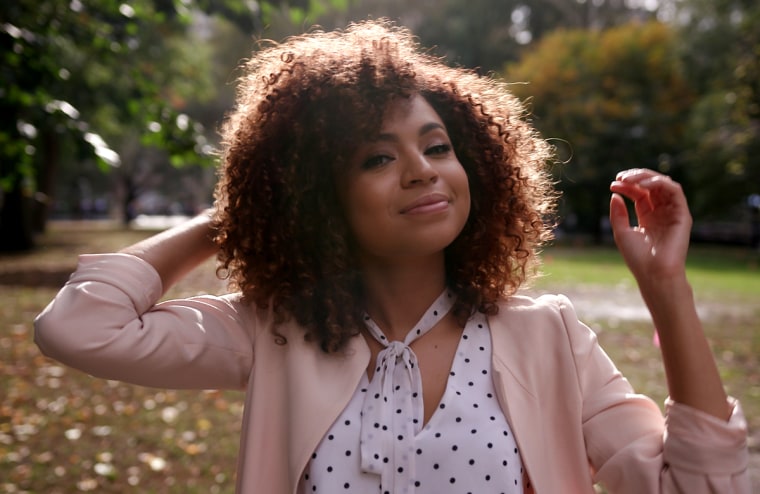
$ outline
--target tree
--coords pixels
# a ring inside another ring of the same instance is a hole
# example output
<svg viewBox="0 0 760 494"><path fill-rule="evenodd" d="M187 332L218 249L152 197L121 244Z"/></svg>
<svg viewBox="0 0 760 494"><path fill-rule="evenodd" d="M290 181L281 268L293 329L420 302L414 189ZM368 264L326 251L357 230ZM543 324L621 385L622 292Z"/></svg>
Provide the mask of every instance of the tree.
<svg viewBox="0 0 760 494"><path fill-rule="evenodd" d="M170 38L183 32L189 19L164 3L142 0L127 4L111 0L98 0L85 4L78 2L20 0L3 4L0 40L4 86L0 103L6 117L0 125L0 151L3 157L0 178L4 197L0 225L2 249L23 249L32 245L34 230L43 227L58 168L64 160L82 160L92 156L104 167L118 167L122 161L112 142L128 128L147 129L147 122L173 123L154 129L174 155L186 153L200 136L192 126L184 126L173 100L178 93L172 81L182 76L186 68L179 64L164 67L168 54L177 52ZM201 79L195 90L202 88Z"/></svg>
<svg viewBox="0 0 760 494"><path fill-rule="evenodd" d="M545 37L518 63L510 66L505 73L506 80L517 83L512 88L520 98L528 99L535 124L545 136L554 139L561 164L555 168L560 187L564 192L565 213L577 217L579 227L594 233L597 240L602 238L602 221L608 209L608 187L617 170L632 167L652 167L677 175L681 172L678 159L685 119L693 98L691 89L682 74L675 46L675 32L666 24L649 22L628 24L601 31L559 30Z"/></svg>
<svg viewBox="0 0 760 494"><path fill-rule="evenodd" d="M760 7L756 2L727 0L690 0L679 5L677 20L681 35L681 53L689 78L697 83L698 99L689 118L685 158L692 187L700 192L692 202L693 213L699 218L722 218L730 216L736 219L752 214L746 201L754 194L760 194L760 91Z"/></svg>
<svg viewBox="0 0 760 494"><path fill-rule="evenodd" d="M315 19L327 28L339 27L351 20L373 17L388 17L410 28L419 38L423 46L434 48L434 53L445 57L450 63L480 70L484 73L502 71L506 63L516 61L521 55L525 48L556 28L605 28L620 24L635 18L641 19L651 17L654 13L642 7L631 7L632 2L613 0L575 1L555 0L420 0L413 2L401 0L354 1L348 8L336 14Z"/></svg>
<svg viewBox="0 0 760 494"><path fill-rule="evenodd" d="M174 164L210 162L204 128L183 111L190 99L199 100L209 94L208 71L209 56L202 43L192 44L193 22L201 11L211 15L224 15L233 23L249 31L261 28L271 13L283 11L294 17L303 16L307 5L319 6L322 2L289 2L277 1L245 3L234 0L134 0L127 2L116 0L67 1L63 0L17 0L0 4L0 72L3 82L0 92L0 109L5 117L0 124L0 250L29 248L33 244L34 230L43 228L58 169L63 163L96 160L102 167L127 169L132 163L123 159L122 150L148 146L161 148Z"/></svg>
<svg viewBox="0 0 760 494"><path fill-rule="evenodd" d="M447 0L443 2L434 2L434 7L415 30L426 44L439 47L439 51L455 62L468 67L478 68L485 72L502 71L506 63L515 61L521 57L525 47L556 29L602 29L621 24L633 18L645 18L653 14L645 9L631 7L629 2L614 0L580 1L552 0L466 0Z"/></svg>

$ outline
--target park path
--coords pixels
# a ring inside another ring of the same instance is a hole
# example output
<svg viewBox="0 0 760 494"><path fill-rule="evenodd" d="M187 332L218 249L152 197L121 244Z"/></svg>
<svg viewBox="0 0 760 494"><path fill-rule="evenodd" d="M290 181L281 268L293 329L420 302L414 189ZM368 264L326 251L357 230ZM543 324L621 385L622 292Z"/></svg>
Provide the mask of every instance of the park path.
<svg viewBox="0 0 760 494"><path fill-rule="evenodd" d="M561 293L569 297L580 319L588 321L600 320L645 321L650 319L649 313L636 287L632 285L622 284L612 288L606 286L581 284L568 285L554 285L546 289L527 289L526 293L534 295L544 293ZM725 317L751 317L757 309L745 303L733 304L698 298L697 302L699 315L703 321L710 320L719 320Z"/></svg>

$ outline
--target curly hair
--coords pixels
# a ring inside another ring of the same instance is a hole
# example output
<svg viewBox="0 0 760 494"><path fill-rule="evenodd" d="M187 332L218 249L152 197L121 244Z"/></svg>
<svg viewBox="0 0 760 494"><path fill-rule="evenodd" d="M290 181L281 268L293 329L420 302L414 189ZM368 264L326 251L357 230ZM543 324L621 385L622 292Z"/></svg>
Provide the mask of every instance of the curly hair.
<svg viewBox="0 0 760 494"><path fill-rule="evenodd" d="M338 199L336 180L345 170L360 141L379 132L387 105L395 98L421 95L443 119L456 155L468 176L471 192L471 212L463 231L445 251L447 284L458 296L453 312L462 326L475 310L494 315L499 298L513 294L528 277L537 260L537 249L549 238L556 197L546 168L553 151L527 121L524 108L503 82L452 66L423 51L409 30L382 20L357 23L337 32L315 31L264 46L245 64L239 86L237 105L222 127L222 166L216 192L215 239L220 248L220 266L245 300L273 310L279 323L293 317L325 352L338 351L363 325L363 289L352 235Z"/></svg>

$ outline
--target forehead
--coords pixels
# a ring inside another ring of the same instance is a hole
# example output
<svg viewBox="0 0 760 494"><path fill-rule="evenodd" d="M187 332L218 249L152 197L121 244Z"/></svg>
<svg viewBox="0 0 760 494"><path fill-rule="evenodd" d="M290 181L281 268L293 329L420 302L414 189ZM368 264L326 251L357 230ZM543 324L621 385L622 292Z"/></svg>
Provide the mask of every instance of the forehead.
<svg viewBox="0 0 760 494"><path fill-rule="evenodd" d="M422 126L431 123L436 123L443 126L441 117L422 95L416 94L409 97L401 97L395 98L388 103L383 115L382 122L379 132L381 135L387 133L392 132L399 127L408 125L413 126L417 125Z"/></svg>
<svg viewBox="0 0 760 494"><path fill-rule="evenodd" d="M336 104L329 111L325 105L319 119L321 130L327 139L330 167L334 177L342 175L354 165L357 158L367 146L393 134L399 134L405 130L400 126L410 126L416 133L425 125L434 123L447 130L442 118L424 96L418 93L398 93L375 98L358 98L351 100L336 99Z"/></svg>

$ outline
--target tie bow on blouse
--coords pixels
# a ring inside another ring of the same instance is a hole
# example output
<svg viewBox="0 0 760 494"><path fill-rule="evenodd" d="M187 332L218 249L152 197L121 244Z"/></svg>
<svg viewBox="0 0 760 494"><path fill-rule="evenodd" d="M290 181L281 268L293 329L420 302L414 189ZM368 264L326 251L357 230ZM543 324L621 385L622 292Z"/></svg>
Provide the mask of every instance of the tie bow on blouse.
<svg viewBox="0 0 760 494"><path fill-rule="evenodd" d="M366 315L365 321L370 334L385 347L378 355L374 376L367 389L361 413L361 467L364 472L380 475L383 491L402 493L408 491L414 475L414 437L422 429L424 408L422 400L422 384L416 356L409 345L434 327L452 308L456 298L447 290L441 294L402 341L389 342L378 326Z"/></svg>

